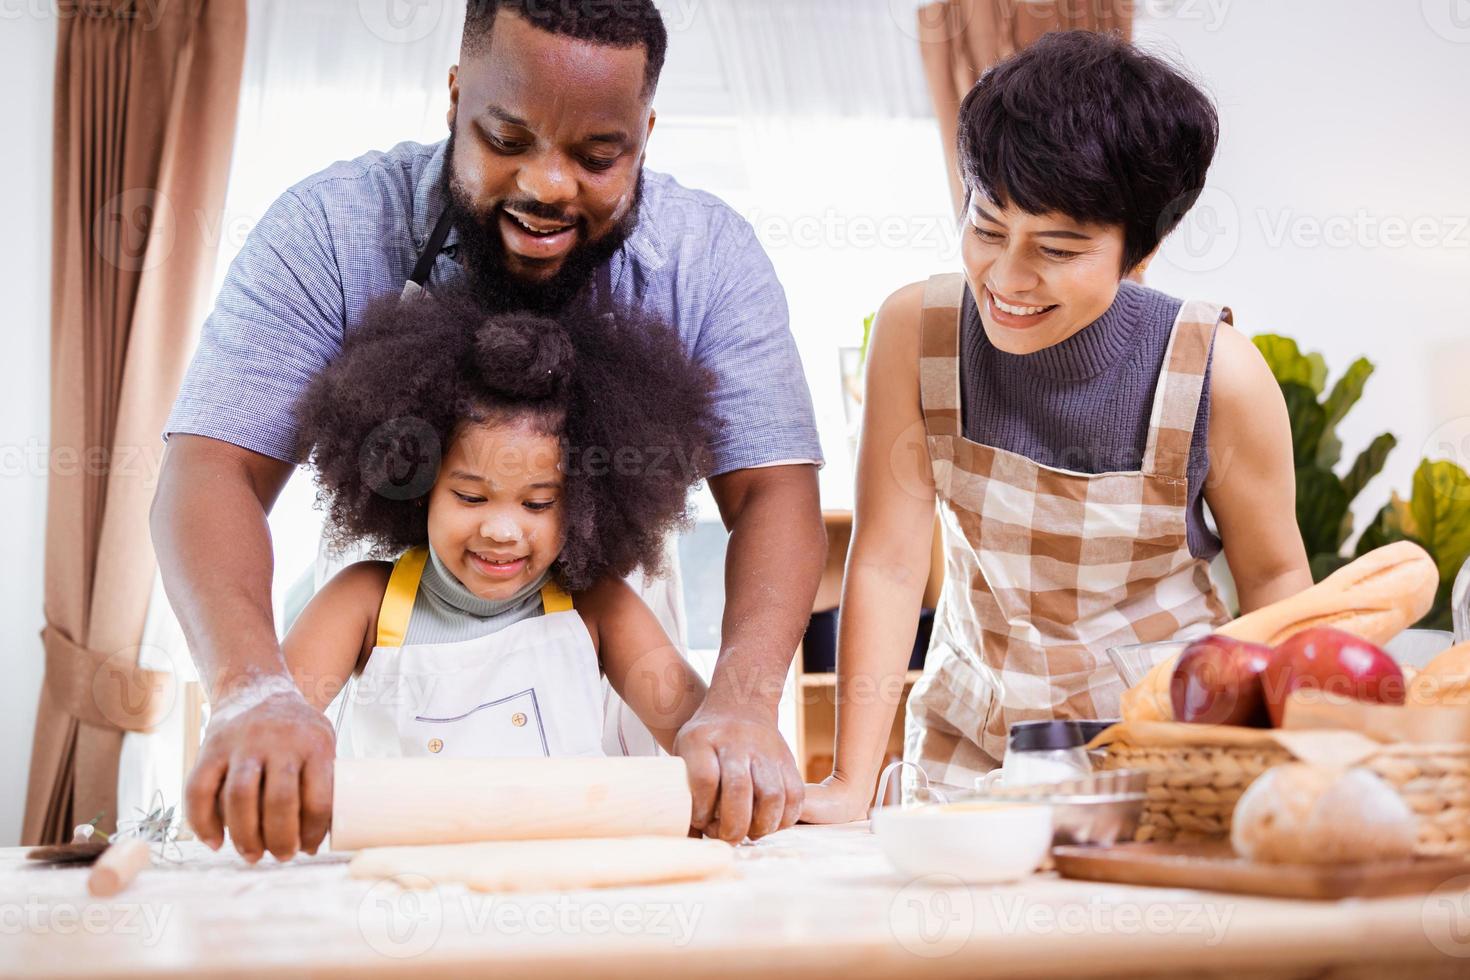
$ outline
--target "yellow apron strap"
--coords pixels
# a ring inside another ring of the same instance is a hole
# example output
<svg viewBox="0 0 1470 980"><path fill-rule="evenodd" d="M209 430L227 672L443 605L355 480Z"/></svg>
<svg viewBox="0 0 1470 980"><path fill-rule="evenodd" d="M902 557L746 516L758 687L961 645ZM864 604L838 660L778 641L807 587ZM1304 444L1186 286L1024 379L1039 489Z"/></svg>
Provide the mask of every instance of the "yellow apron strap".
<svg viewBox="0 0 1470 980"><path fill-rule="evenodd" d="M573 610L574 606L572 597L554 582L548 582L543 588L541 592L544 614L549 615L555 613Z"/></svg>
<svg viewBox="0 0 1470 980"><path fill-rule="evenodd" d="M377 625L376 646L397 648L402 646L424 568L428 558L428 548L416 548L406 551L395 563L381 604Z"/></svg>

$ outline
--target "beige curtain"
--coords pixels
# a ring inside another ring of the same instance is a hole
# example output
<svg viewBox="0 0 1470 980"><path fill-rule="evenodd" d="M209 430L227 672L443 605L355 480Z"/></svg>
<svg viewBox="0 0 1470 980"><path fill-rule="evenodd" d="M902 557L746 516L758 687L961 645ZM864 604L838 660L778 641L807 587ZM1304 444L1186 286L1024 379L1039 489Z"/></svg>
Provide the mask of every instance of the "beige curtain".
<svg viewBox="0 0 1470 980"><path fill-rule="evenodd" d="M919 36L926 76L932 95L946 154L948 174L957 213L964 207L964 193L959 174L956 148L958 115L961 102L986 70L1052 31L1081 29L1102 32L1116 32L1131 38L1133 0L943 0L919 8Z"/></svg>
<svg viewBox="0 0 1470 980"><path fill-rule="evenodd" d="M138 669L138 651L156 566L148 532L148 512L162 452L160 433L183 372L212 277L235 127L245 39L245 0L180 0L167 4L109 0L84 4L60 21L56 70L53 225L51 421L45 568L45 672L33 747L23 837L28 844L69 840L73 825L99 817L104 830L115 826L118 759L123 731L147 731L168 714L176 693L170 673Z"/></svg>

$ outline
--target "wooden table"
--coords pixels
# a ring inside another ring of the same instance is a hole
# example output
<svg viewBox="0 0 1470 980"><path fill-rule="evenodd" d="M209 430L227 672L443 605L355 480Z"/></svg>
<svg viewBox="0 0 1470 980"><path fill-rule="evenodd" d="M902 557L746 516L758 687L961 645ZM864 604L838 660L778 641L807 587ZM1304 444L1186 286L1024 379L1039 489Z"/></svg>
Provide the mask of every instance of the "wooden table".
<svg viewBox="0 0 1470 980"><path fill-rule="evenodd" d="M186 976L505 976L670 977L746 975L769 970L778 976L980 976L1081 977L1160 975L1319 977L1470 976L1470 886L1427 897L1315 904L1065 881L1046 874L1001 887L966 887L943 877L914 881L890 869L863 823L830 828L798 827L741 850L736 877L698 884L574 893L483 896L448 887L417 893L348 878L344 855L326 854L280 866L267 857L257 868L190 843L180 863L147 869L130 889L111 902L88 902L84 871L28 867L19 848L0 850L0 976L133 977Z"/></svg>

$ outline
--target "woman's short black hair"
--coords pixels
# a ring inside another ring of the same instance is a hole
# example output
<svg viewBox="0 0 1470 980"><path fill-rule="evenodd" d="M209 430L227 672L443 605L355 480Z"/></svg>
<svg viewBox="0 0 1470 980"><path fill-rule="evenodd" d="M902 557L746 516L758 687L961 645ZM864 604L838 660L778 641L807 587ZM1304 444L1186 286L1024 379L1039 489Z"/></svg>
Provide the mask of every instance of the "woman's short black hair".
<svg viewBox="0 0 1470 980"><path fill-rule="evenodd" d="M1177 68L1114 35L1080 31L1052 32L987 72L962 102L958 130L959 168L967 186L999 206L1014 206L1030 214L1062 213L1080 222L1122 225L1125 239L1122 274L1134 269L1174 229L1202 192L1218 141L1218 117L1209 97Z"/></svg>
<svg viewBox="0 0 1470 980"><path fill-rule="evenodd" d="M652 97L666 59L668 39L666 26L654 0L468 0L462 45L469 52L488 48L497 14L503 10L520 16L539 29L554 34L615 47L643 47L647 56L644 95Z"/></svg>
<svg viewBox="0 0 1470 980"><path fill-rule="evenodd" d="M297 403L299 455L314 465L330 536L338 545L367 541L375 556L388 557L428 542L427 494L436 482L443 456L463 425L527 419L563 443L565 545L554 567L564 587L584 590L605 575L624 576L641 567L655 574L661 569L666 535L688 522L688 490L709 474L710 450L720 427L714 412L711 373L689 360L675 330L640 314L564 315L557 320L523 314L488 314L466 290L450 289L411 302L388 296L371 304L335 359L328 363Z"/></svg>

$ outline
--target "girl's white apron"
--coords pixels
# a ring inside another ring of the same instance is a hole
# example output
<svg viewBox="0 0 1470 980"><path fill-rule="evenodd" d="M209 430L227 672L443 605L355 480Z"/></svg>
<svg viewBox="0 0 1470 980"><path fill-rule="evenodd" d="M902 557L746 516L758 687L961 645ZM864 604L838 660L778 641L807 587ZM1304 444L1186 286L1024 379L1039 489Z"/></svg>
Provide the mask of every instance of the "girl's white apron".
<svg viewBox="0 0 1470 980"><path fill-rule="evenodd" d="M377 642L362 673L350 681L337 702L338 755L357 757L515 757L603 755L603 684L598 657L587 629L566 593L552 583L541 592L546 614L513 625L491 635L467 641L406 646L402 643L427 556L427 549L413 549L396 561L380 613Z"/></svg>

